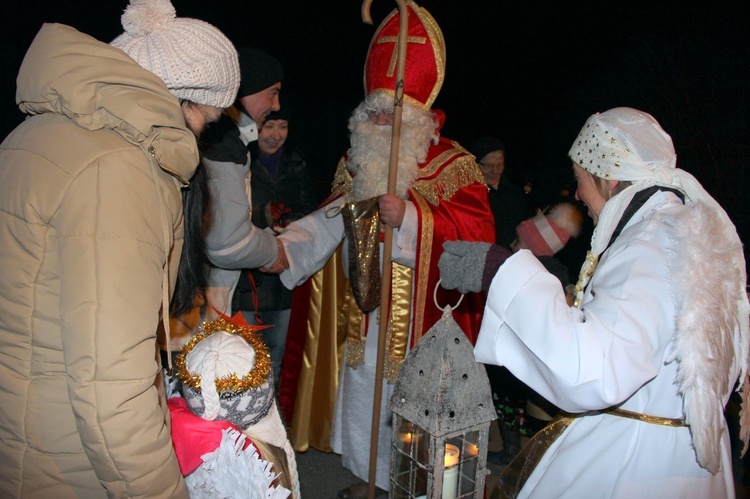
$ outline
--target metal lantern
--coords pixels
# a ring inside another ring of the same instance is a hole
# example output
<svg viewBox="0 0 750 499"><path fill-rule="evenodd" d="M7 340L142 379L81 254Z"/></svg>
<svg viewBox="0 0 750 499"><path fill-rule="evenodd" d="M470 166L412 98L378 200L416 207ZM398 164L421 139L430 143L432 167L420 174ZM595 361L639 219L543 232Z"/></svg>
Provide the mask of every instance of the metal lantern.
<svg viewBox="0 0 750 499"><path fill-rule="evenodd" d="M484 498L485 477L488 473L486 462L489 428L491 421L496 419L488 378L484 367L475 361L472 344L452 317L451 307L446 307L442 317L419 341L405 359L399 373L389 405L393 413L393 433L391 451L390 498L426 498L458 499L463 498Z"/></svg>

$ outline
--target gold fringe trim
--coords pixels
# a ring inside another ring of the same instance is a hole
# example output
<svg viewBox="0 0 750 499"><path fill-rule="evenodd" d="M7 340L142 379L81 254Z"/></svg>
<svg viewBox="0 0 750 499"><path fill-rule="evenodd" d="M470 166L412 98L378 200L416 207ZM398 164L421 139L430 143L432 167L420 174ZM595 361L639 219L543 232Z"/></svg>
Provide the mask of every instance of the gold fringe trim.
<svg viewBox="0 0 750 499"><path fill-rule="evenodd" d="M435 175L442 166L449 162L450 159L464 152L459 144L452 141L451 144L454 147L443 152L434 158L427 164L419 169L418 179L426 179Z"/></svg>
<svg viewBox="0 0 750 499"><path fill-rule="evenodd" d="M389 357L385 359L384 374L384 378L390 383L395 383L397 379L401 366L405 360L401 358L393 358Z"/></svg>
<svg viewBox="0 0 750 499"><path fill-rule="evenodd" d="M339 327L345 328L346 336L346 365L350 367L355 368L364 363L365 351L365 331L367 316L361 312L356 302L350 283L348 283L344 306L345 312L339 319Z"/></svg>
<svg viewBox="0 0 750 499"><path fill-rule="evenodd" d="M388 350L384 363L384 378L392 383L396 380L402 363L406 355L409 332L411 309L411 298L413 270L396 262L392 262L392 288L391 309L385 316L388 321L386 328L386 343ZM367 315L362 313L351 296L349 302L348 309L354 311L354 316L350 315L339 322L341 327L345 327L347 331L346 354L346 366L355 368L364 363L366 338L364 332ZM384 317L379 307L377 313L377 324Z"/></svg>
<svg viewBox="0 0 750 499"><path fill-rule="evenodd" d="M409 330L411 314L413 269L392 261L390 309L388 316L388 334L387 341L388 355L393 358L400 359L405 358L408 348Z"/></svg>
<svg viewBox="0 0 750 499"><path fill-rule="evenodd" d="M328 199L332 199L342 194L352 192L353 184L351 173L347 169L346 159L342 157L339 162L332 182L332 189Z"/></svg>
<svg viewBox="0 0 750 499"><path fill-rule="evenodd" d="M365 352L365 343L357 339L352 339L347 339L346 352L346 365L349 367L356 368L359 366L364 364Z"/></svg>
<svg viewBox="0 0 750 499"><path fill-rule="evenodd" d="M484 184L484 179L472 156L461 156L449 164L439 173L437 177L427 180L418 180L413 184L413 189L421 194L432 206L437 206L441 200L449 200L456 192L465 187L476 183L480 183Z"/></svg>

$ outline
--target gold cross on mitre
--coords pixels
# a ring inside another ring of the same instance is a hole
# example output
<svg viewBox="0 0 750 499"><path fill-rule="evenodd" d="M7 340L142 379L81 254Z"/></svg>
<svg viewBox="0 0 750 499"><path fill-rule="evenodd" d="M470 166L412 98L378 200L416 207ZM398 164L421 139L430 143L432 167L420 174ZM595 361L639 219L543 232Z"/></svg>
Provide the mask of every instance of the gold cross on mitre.
<svg viewBox="0 0 750 499"><path fill-rule="evenodd" d="M394 47L391 58L387 73L387 77L393 77L395 71L397 60L398 36L385 36L378 39L377 44L386 43L394 43ZM406 39L407 43L414 43L425 44L427 40L427 37L409 36Z"/></svg>

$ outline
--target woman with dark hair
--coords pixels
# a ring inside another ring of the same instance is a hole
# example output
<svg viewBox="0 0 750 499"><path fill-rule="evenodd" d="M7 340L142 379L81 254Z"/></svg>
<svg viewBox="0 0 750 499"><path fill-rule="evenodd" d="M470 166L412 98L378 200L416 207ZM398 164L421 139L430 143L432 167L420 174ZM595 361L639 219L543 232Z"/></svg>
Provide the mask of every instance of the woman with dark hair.
<svg viewBox="0 0 750 499"><path fill-rule="evenodd" d="M206 214L209 201L208 179L205 167L200 162L195 172L188 187L183 188L182 193L184 221L184 236L183 249L180 260L175 288L170 305L170 316L178 317L191 311L194 307L196 302L204 298L206 285L205 264L204 234L210 219Z"/></svg>

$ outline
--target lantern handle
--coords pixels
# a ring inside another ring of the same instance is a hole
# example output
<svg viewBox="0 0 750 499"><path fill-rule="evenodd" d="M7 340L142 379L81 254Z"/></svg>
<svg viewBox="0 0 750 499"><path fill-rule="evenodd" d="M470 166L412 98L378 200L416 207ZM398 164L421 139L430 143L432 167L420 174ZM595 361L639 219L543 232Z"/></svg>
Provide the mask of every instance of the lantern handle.
<svg viewBox="0 0 750 499"><path fill-rule="evenodd" d="M455 305L451 307L452 306L441 307L437 299L437 291L441 284L442 280L440 277L435 286L433 294L434 303L438 309L444 312L448 310L455 310L461 303L464 297L464 294L461 295L458 301Z"/></svg>

